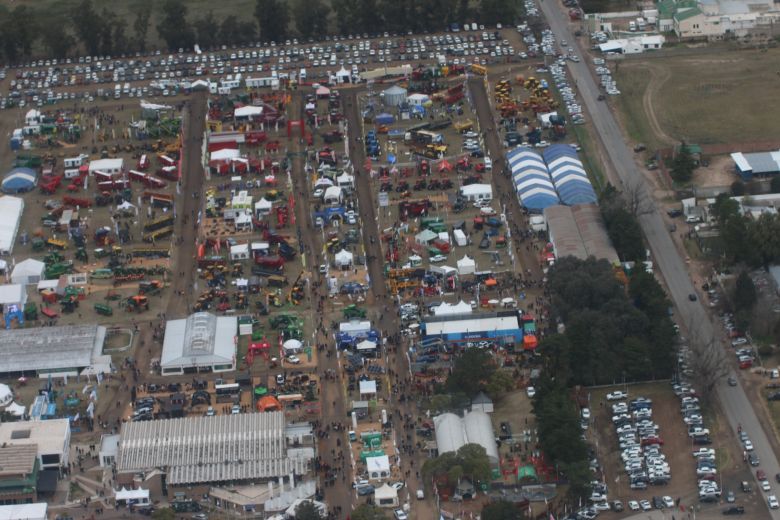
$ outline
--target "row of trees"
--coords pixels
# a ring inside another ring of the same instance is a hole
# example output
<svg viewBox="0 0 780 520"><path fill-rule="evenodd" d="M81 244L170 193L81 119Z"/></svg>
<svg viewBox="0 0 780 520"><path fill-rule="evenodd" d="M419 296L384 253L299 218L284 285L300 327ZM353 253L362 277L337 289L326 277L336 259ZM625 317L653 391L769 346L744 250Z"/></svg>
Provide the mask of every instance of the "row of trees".
<svg viewBox="0 0 780 520"><path fill-rule="evenodd" d="M162 42L170 49L191 48L197 43L204 48L253 42L258 40L279 42L294 35L305 39L328 34L351 34L371 32L441 31L451 23L478 22L490 25L515 22L520 4L514 0L353 0L256 0L252 16L231 14L221 19L212 11L191 14L184 0L166 0L160 3L149 0L133 0L132 11L135 15L132 21L119 17L111 4L85 0L80 1L66 13L54 13L20 4L12 9L0 6L0 51L5 62L14 63L33 56L35 46L38 41L47 57L61 58L81 51L91 55L113 55L147 51L151 38L152 20L159 20L154 29Z"/></svg>
<svg viewBox="0 0 780 520"><path fill-rule="evenodd" d="M669 302L663 290L653 276L640 268L634 269L629 278L628 295L608 261L591 259L584 261L569 257L559 260L550 271L549 285L555 317L565 324L565 333L547 336L540 346L548 372L564 385L586 385L613 384L624 380L635 381L670 377L675 366L674 349L675 330L668 314Z"/></svg>
<svg viewBox="0 0 780 520"><path fill-rule="evenodd" d="M638 215L647 211L649 203L643 196L643 192L638 186L630 188L628 193L622 193L610 184L605 187L600 196L600 207L610 239L621 260L627 262L632 261L639 262L645 260L645 248L639 223L637 219Z"/></svg>
<svg viewBox="0 0 780 520"><path fill-rule="evenodd" d="M780 261L780 216L772 213L763 213L756 219L746 217L739 211L739 203L731 199L727 193L719 194L713 206L713 213L719 225L725 263L732 265L742 263L754 268L766 268Z"/></svg>

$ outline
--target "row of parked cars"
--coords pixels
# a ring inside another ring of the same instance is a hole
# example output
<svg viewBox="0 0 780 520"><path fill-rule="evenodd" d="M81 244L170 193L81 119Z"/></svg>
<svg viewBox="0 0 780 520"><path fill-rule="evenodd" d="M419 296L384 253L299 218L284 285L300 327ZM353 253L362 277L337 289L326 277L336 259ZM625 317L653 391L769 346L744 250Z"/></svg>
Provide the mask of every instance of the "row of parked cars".
<svg viewBox="0 0 780 520"><path fill-rule="evenodd" d="M606 61L602 58L594 58L593 60L595 68L595 72L599 79L601 85L609 95L619 95L620 91L618 90L616 82L612 76L610 70L606 65Z"/></svg>

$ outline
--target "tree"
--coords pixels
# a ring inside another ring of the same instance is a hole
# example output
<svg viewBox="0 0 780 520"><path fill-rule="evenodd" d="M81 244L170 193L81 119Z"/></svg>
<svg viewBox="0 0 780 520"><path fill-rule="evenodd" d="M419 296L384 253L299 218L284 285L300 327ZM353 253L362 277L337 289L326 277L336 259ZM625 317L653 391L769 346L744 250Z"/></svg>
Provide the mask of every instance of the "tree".
<svg viewBox="0 0 780 520"><path fill-rule="evenodd" d="M4 29L11 32L4 37L12 39L20 56L25 57L31 55L32 44L36 40L38 27L37 20L37 14L25 5L18 5L9 13L8 24Z"/></svg>
<svg viewBox="0 0 780 520"><path fill-rule="evenodd" d="M279 0L257 0L255 8L255 17L258 22L261 38L264 40L280 42L287 36L288 27L290 18L287 1Z"/></svg>
<svg viewBox="0 0 780 520"><path fill-rule="evenodd" d="M358 16L359 0L332 0L331 5L334 12L337 26L339 33L344 35L351 34L355 32L354 28L358 26Z"/></svg>
<svg viewBox="0 0 780 520"><path fill-rule="evenodd" d="M137 6L136 16L133 25L133 46L141 52L146 52L146 44L147 36L153 5L152 0L143 0L142 3Z"/></svg>
<svg viewBox="0 0 780 520"><path fill-rule="evenodd" d="M517 14L516 7L517 3L513 0L481 0L479 12L479 20L486 25L494 25L498 23L511 24L514 22Z"/></svg>
<svg viewBox="0 0 780 520"><path fill-rule="evenodd" d="M307 500L300 503L295 509L295 516L296 520L321 520L325 518L318 507L311 500Z"/></svg>
<svg viewBox="0 0 780 520"><path fill-rule="evenodd" d="M387 516L385 510L374 505L368 504L361 504L351 512L351 520L387 520Z"/></svg>
<svg viewBox="0 0 780 520"><path fill-rule="evenodd" d="M600 198L600 208L610 238L620 258L626 261L640 261L645 259L645 249L641 229L637 217L652 210L652 205L648 199L646 193L638 183L628 187L626 193L622 193L610 184L603 191Z"/></svg>
<svg viewBox="0 0 780 520"><path fill-rule="evenodd" d="M671 174L674 180L679 183L682 184L689 182L692 178L695 167L695 162L693 157L687 144L683 141L680 145L674 158L672 164Z"/></svg>
<svg viewBox="0 0 780 520"><path fill-rule="evenodd" d="M758 297L755 285L752 279L746 270L741 271L736 280L733 300L734 300L735 309L740 310L744 309L749 311L754 307L757 302Z"/></svg>
<svg viewBox="0 0 780 520"><path fill-rule="evenodd" d="M731 369L725 358L724 351L718 341L711 335L705 335L700 323L695 321L690 321L686 324L691 338L691 353L688 357L689 365L693 373L693 381L699 396L703 404L708 404L712 398L716 386L722 378L727 376Z"/></svg>
<svg viewBox="0 0 780 520"><path fill-rule="evenodd" d="M197 39L198 44L205 49L211 49L218 43L218 31L219 27L212 10L209 10L205 15L197 19L193 24Z"/></svg>
<svg viewBox="0 0 780 520"><path fill-rule="evenodd" d="M484 447L478 444L470 443L463 446L456 452L448 452L441 454L436 459L429 459L424 463L422 471L427 478L445 476L449 479L453 477L460 478L465 476L470 478L474 483L490 481L492 472L490 461Z"/></svg>
<svg viewBox="0 0 780 520"><path fill-rule="evenodd" d="M329 7L324 4L322 0L296 0L292 7L292 14L298 34L303 38L309 38L315 35L321 35L326 31L329 11Z"/></svg>
<svg viewBox="0 0 780 520"><path fill-rule="evenodd" d="M90 55L95 55L99 54L103 22L100 16L94 8L91 0L83 0L71 11L71 20L75 28L76 34L79 39L84 46L86 51Z"/></svg>
<svg viewBox="0 0 780 520"><path fill-rule="evenodd" d="M481 512L481 518L488 520L521 520L525 518L524 510L517 507L514 503L503 500L499 500L490 502L484 506Z"/></svg>
<svg viewBox="0 0 780 520"><path fill-rule="evenodd" d="M166 0L162 7L162 16L160 22L157 26L157 30L160 36L166 43L170 50L175 50L181 48L191 48L195 42L195 35L192 26L188 23L187 18L188 9L182 0Z"/></svg>
<svg viewBox="0 0 780 520"><path fill-rule="evenodd" d="M512 390L516 387L515 379L508 370L496 370L490 377L486 386L486 390L489 396L494 400L500 399L503 395Z"/></svg>
<svg viewBox="0 0 780 520"><path fill-rule="evenodd" d="M451 392L460 392L464 393L469 397L473 397L485 388L488 382L496 369L494 362L489 353L483 350L473 348L465 350L456 360L454 367L446 382L446 388Z"/></svg>

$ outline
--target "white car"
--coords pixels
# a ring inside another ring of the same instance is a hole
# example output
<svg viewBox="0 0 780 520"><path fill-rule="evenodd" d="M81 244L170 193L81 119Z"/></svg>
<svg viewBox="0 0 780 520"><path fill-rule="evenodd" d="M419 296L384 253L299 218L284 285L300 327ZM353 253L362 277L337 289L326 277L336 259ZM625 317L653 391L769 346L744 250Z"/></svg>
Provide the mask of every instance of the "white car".
<svg viewBox="0 0 780 520"><path fill-rule="evenodd" d="M632 511L639 511L642 509L641 508L638 502L634 500L630 500L629 502L628 500L628 508Z"/></svg>
<svg viewBox="0 0 780 520"><path fill-rule="evenodd" d="M744 443L744 447L746 451L753 451L754 447L751 440L746 440Z"/></svg>
<svg viewBox="0 0 780 520"><path fill-rule="evenodd" d="M667 508L673 508L675 505L674 500L669 496L662 496L662 501Z"/></svg>
<svg viewBox="0 0 780 520"><path fill-rule="evenodd" d="M591 418L591 413L589 409L589 408L583 408L581 411L582 420L583 419L587 420Z"/></svg>
<svg viewBox="0 0 780 520"><path fill-rule="evenodd" d="M300 358L294 355L290 355L292 356L287 357L287 361L292 364L300 364L301 362Z"/></svg>
<svg viewBox="0 0 780 520"><path fill-rule="evenodd" d="M400 509L397 509L393 511L393 512L395 520L408 520L408 516L407 515L404 511Z"/></svg>
<svg viewBox="0 0 780 520"><path fill-rule="evenodd" d="M701 448L693 452L693 456L697 458L702 457L714 457L715 455L715 450L711 448Z"/></svg>
<svg viewBox="0 0 780 520"><path fill-rule="evenodd" d="M446 261L447 257L439 254L432 257L428 260L432 263L437 263Z"/></svg>
<svg viewBox="0 0 780 520"><path fill-rule="evenodd" d="M771 491L771 486L768 480L764 480L760 481L760 486L762 490L766 492Z"/></svg>
<svg viewBox="0 0 780 520"><path fill-rule="evenodd" d="M533 398L535 396L536 392L534 387L533 386L529 386L526 391L529 398Z"/></svg>
<svg viewBox="0 0 780 520"><path fill-rule="evenodd" d="M628 398L628 393L626 392L620 391L616 391L607 394L607 399L608 401L612 401L624 399Z"/></svg>
<svg viewBox="0 0 780 520"><path fill-rule="evenodd" d="M774 495L769 495L767 499L768 505L770 509L776 509L780 508L780 503L778 503L777 497Z"/></svg>

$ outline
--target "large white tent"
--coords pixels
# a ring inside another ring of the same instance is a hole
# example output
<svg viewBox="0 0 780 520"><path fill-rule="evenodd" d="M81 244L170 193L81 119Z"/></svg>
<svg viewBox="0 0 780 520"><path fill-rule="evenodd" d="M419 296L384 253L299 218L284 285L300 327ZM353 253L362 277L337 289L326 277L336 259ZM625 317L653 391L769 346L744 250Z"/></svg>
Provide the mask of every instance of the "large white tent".
<svg viewBox="0 0 780 520"><path fill-rule="evenodd" d="M435 316L453 315L460 314L471 314L473 310L471 305L461 300L458 304L450 304L445 302L433 308L433 312Z"/></svg>
<svg viewBox="0 0 780 520"><path fill-rule="evenodd" d="M223 149L212 152L210 157L212 161L219 160L228 160L238 158L240 157L240 153L238 149Z"/></svg>
<svg viewBox="0 0 780 520"><path fill-rule="evenodd" d="M290 339L285 341L282 346L285 354L293 354L301 352L303 348L302 342L296 339Z"/></svg>
<svg viewBox="0 0 780 520"><path fill-rule="evenodd" d="M0 199L0 255L8 255L12 254L15 241L24 208L24 199L11 196L2 196Z"/></svg>
<svg viewBox="0 0 780 520"><path fill-rule="evenodd" d="M43 277L45 266L44 262L31 258L22 261L15 265L11 275L11 283L24 285L37 284Z"/></svg>

